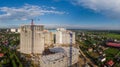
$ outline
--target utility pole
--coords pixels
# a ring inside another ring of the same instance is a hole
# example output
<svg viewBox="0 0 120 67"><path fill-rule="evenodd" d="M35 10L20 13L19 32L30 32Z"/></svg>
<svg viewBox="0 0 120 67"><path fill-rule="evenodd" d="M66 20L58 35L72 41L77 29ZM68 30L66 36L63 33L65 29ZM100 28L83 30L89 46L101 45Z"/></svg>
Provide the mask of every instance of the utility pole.
<svg viewBox="0 0 120 67"><path fill-rule="evenodd" d="M72 32L68 33L70 34L70 52L69 50L70 54L70 61L69 59L70 66L68 67L72 67Z"/></svg>

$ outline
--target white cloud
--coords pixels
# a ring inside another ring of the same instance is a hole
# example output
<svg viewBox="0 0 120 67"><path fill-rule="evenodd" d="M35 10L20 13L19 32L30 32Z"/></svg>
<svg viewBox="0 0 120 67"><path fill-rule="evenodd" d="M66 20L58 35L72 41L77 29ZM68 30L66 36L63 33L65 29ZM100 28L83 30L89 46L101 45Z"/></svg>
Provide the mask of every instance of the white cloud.
<svg viewBox="0 0 120 67"><path fill-rule="evenodd" d="M51 9L57 9L55 7L51 7Z"/></svg>
<svg viewBox="0 0 120 67"><path fill-rule="evenodd" d="M34 18L42 15L49 14L64 14L65 12L58 11L54 8L56 7L46 7L48 8L33 5L27 5L29 4L25 5L22 7L17 8L13 7L0 7L0 12L4 12L0 14L0 22L8 20L25 20Z"/></svg>
<svg viewBox="0 0 120 67"><path fill-rule="evenodd" d="M72 3L76 5L82 6L93 10L97 12L101 13L110 17L119 18L120 18L120 0L71 0Z"/></svg>

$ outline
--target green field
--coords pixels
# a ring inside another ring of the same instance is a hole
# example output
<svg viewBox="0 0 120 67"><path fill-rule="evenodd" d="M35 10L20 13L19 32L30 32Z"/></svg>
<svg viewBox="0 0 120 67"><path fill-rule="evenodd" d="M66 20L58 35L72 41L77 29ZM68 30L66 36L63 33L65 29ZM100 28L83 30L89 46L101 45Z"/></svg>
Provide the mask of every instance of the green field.
<svg viewBox="0 0 120 67"><path fill-rule="evenodd" d="M97 35L108 38L120 39L120 34L115 33L103 32L87 32L87 34L93 34Z"/></svg>
<svg viewBox="0 0 120 67"><path fill-rule="evenodd" d="M112 59L120 52L119 49L115 48L109 48L104 51L106 55L107 59L108 60Z"/></svg>
<svg viewBox="0 0 120 67"><path fill-rule="evenodd" d="M120 39L120 34L109 33L104 35L102 35L109 38Z"/></svg>

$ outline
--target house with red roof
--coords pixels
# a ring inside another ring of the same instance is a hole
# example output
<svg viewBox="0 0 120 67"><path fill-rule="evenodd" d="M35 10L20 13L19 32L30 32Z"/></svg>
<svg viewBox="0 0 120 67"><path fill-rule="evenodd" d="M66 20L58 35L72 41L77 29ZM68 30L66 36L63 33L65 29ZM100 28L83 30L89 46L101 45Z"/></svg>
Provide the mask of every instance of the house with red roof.
<svg viewBox="0 0 120 67"><path fill-rule="evenodd" d="M109 60L106 64L108 65L106 66L112 67L114 64L113 60Z"/></svg>
<svg viewBox="0 0 120 67"><path fill-rule="evenodd" d="M5 55L2 53L0 53L0 57L3 57Z"/></svg>
<svg viewBox="0 0 120 67"><path fill-rule="evenodd" d="M120 43L111 42L107 42L106 45L112 47L120 47Z"/></svg>

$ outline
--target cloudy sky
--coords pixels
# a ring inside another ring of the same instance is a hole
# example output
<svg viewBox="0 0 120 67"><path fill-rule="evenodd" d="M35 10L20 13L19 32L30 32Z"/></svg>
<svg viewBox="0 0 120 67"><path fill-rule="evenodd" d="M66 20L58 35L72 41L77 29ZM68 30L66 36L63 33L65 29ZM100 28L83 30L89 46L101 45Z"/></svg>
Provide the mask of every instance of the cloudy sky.
<svg viewBox="0 0 120 67"><path fill-rule="evenodd" d="M30 24L31 19L34 19L34 22L37 24L43 24L50 27L66 27L77 28L102 29L119 29L120 31L120 0L85 0L0 0L0 27L8 27L17 26L25 24Z"/></svg>

